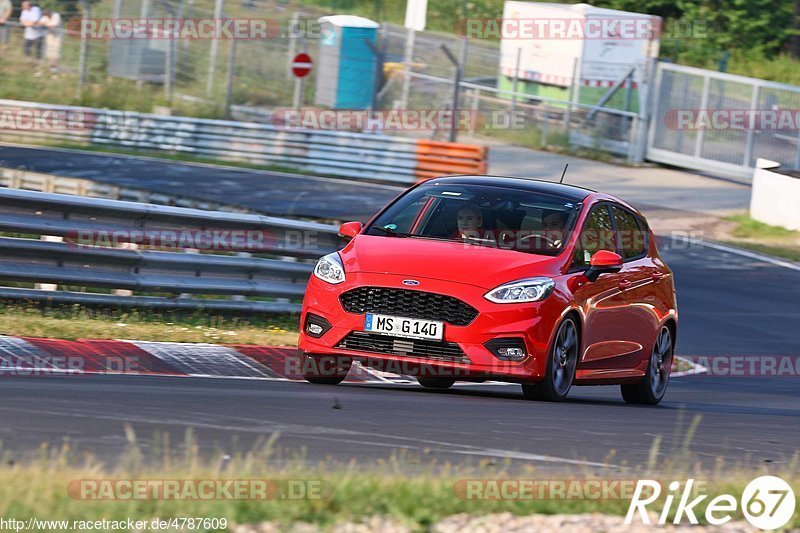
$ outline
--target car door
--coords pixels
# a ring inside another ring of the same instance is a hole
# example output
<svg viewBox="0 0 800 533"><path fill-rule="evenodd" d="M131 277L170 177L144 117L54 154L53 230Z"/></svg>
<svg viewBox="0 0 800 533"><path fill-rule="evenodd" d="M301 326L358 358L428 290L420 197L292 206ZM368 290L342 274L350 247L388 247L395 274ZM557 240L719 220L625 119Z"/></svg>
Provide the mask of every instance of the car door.
<svg viewBox="0 0 800 533"><path fill-rule="evenodd" d="M581 273L588 269L592 255L601 250L618 251L617 236L615 232L610 203L601 203L593 207L582 230L577 243L569 272L580 275L572 295L584 311L584 327L582 333L584 350L581 361L580 369L593 370L624 368L611 360L630 353L631 346L626 342L625 320L627 312L627 301L620 286L622 278L621 273L609 273L601 275L595 282L589 282Z"/></svg>
<svg viewBox="0 0 800 533"><path fill-rule="evenodd" d="M626 364L629 368L641 367L642 371L646 370L647 356L653 343L659 320L655 312L657 303L653 285L656 267L647 252L649 245L648 238L649 232L643 220L629 210L615 203L612 208L615 230L620 254L624 262L620 275L620 286L627 310L624 320L625 326L624 331L625 339L637 353L632 354Z"/></svg>

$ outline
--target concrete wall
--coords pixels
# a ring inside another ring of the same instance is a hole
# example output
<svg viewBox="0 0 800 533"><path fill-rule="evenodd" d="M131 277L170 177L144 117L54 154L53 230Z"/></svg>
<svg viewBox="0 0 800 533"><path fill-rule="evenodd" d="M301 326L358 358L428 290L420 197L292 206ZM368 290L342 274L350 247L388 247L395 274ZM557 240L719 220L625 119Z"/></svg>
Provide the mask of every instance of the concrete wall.
<svg viewBox="0 0 800 533"><path fill-rule="evenodd" d="M750 213L752 218L767 224L800 231L800 178L788 176L775 172L780 163L759 158L756 163L753 180Z"/></svg>

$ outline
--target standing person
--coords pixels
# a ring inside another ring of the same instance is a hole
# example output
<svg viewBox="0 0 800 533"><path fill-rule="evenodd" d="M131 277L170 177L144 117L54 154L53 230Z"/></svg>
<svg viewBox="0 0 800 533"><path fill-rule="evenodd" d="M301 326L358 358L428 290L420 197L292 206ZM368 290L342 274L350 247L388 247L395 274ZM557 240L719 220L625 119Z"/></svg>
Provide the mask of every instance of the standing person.
<svg viewBox="0 0 800 533"><path fill-rule="evenodd" d="M44 16L39 20L39 25L45 32L45 56L49 64L51 71L58 72L58 64L60 57L62 35L61 20L60 14L49 9L44 11Z"/></svg>
<svg viewBox="0 0 800 533"><path fill-rule="evenodd" d="M12 15L13 7L11 0L0 0L0 44L4 46L9 42L9 32L8 21Z"/></svg>
<svg viewBox="0 0 800 533"><path fill-rule="evenodd" d="M43 34L43 30L37 26L42 16L41 9L37 6L33 6L29 0L22 3L22 10L20 16L20 22L24 28L24 51L25 55L30 57L32 55L37 59L41 59L42 55Z"/></svg>

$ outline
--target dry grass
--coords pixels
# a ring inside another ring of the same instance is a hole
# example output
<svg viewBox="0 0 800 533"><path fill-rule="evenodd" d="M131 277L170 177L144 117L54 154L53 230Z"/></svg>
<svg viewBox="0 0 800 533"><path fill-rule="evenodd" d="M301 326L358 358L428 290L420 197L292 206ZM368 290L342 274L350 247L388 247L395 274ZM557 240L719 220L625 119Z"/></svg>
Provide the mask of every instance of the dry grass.
<svg viewBox="0 0 800 533"><path fill-rule="evenodd" d="M765 224L755 220L743 213L726 218L726 221L734 225L721 240L726 243L745 248L758 252L800 262L800 232L790 230Z"/></svg>
<svg viewBox="0 0 800 533"><path fill-rule="evenodd" d="M698 468L687 453L659 450L659 438L654 443L651 456L660 467L656 471L651 464L623 471L609 468L575 468L556 473L551 470L541 471L535 465L514 466L509 462L484 462L467 467L433 462L430 458L399 454L366 465L334 463L307 464L300 449L285 454L274 444L279 435L266 436L250 452L202 454L190 431L177 448L163 435L153 435L152 440L139 440L131 428L126 428L127 443L116 466L110 467L88 457L80 456L67 444L55 451L42 446L36 459L17 463L4 453L0 473L0 517L22 520L32 517L66 520L150 520L154 518L193 517L226 518L228 525L269 521L283 526L306 521L323 527L347 521L363 522L372 517L384 517L422 532L446 517L462 513L478 516L506 512L516 515L599 513L624 516L630 503L627 497L607 499L465 498L458 480L539 480L658 479L664 485L674 480L696 479L709 497L696 508L698 517L704 516L704 505L718 494L732 494L739 499L745 485L758 474L780 475L796 489L800 489L796 459L782 470L747 471L720 465L711 471ZM289 483L320 489L319 497L280 497L247 501L226 499L199 500L154 498L119 501L81 499L70 495L67 488L73 480L134 480L271 480L283 488ZM665 493L651 510L661 510ZM668 456L673 460L668 467L663 462ZM793 525L800 526L800 518L795 517Z"/></svg>
<svg viewBox="0 0 800 533"><path fill-rule="evenodd" d="M284 346L297 346L297 318L286 315L267 317L242 318L196 314L180 314L133 311L128 312L98 311L76 306L54 309L44 309L31 305L7 305L0 308L0 332L9 335L66 339L70 340L83 338L102 339L133 339L149 341L227 343Z"/></svg>

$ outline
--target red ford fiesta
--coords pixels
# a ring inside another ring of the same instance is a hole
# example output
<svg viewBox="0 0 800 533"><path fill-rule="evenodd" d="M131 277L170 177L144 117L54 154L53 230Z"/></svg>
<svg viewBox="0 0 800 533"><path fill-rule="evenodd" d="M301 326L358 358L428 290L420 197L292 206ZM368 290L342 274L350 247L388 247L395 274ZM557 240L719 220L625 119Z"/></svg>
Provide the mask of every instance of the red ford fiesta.
<svg viewBox="0 0 800 533"><path fill-rule="evenodd" d="M526 398L555 401L564 399L573 385L621 385L623 399L631 403L658 404L667 390L677 329L676 297L672 273L660 256L644 217L629 205L612 196L569 185L518 178L478 176L436 178L410 188L377 214L365 227L356 221L341 225L340 233L352 240L341 250L319 260L308 284L303 306L299 347L304 354L303 374L312 383L337 384L345 378L354 359L379 370L414 376L424 387L447 388L457 381L495 380L521 383Z"/></svg>

